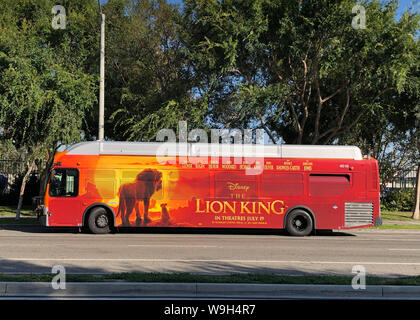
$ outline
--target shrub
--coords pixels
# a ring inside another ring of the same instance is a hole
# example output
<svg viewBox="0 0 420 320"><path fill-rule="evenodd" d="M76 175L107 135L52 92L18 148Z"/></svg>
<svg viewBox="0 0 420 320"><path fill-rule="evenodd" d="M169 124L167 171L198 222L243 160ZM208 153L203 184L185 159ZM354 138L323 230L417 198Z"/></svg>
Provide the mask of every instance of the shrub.
<svg viewBox="0 0 420 320"><path fill-rule="evenodd" d="M382 209L392 211L411 211L414 205L414 201L415 195L414 189L395 189L387 192L385 194L381 199L381 205Z"/></svg>
<svg viewBox="0 0 420 320"><path fill-rule="evenodd" d="M23 179L23 175L19 176L21 177L16 178L12 185L8 193L4 193L4 192L0 194L0 205L8 205L17 206L18 202L21 184ZM27 182L23 199L23 205L28 206L32 205L32 197L39 195L39 178L36 174L32 174Z"/></svg>

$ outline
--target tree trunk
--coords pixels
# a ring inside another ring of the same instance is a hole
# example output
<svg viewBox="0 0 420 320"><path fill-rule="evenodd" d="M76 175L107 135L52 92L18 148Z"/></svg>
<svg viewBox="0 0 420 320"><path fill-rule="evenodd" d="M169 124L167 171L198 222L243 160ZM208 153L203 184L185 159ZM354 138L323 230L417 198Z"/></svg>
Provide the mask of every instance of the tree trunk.
<svg viewBox="0 0 420 320"><path fill-rule="evenodd" d="M44 167L40 176L40 183L39 196L44 196L47 184L49 178L50 170L52 166L54 158L55 150L54 151L54 152L50 154L50 153L48 150L47 157Z"/></svg>
<svg viewBox="0 0 420 320"><path fill-rule="evenodd" d="M33 161L28 167L28 169L22 181L20 192L18 205L16 213L16 220L20 219L20 213L22 206L23 202L23 198L27 180L29 177L35 166L35 162Z"/></svg>
<svg viewBox="0 0 420 320"><path fill-rule="evenodd" d="M414 219L419 220L420 218L420 163L418 164L417 173L416 183L415 196L415 203L413 211L412 219Z"/></svg>
<svg viewBox="0 0 420 320"><path fill-rule="evenodd" d="M40 175L39 188L39 196L43 196L45 192L47 177L48 179L48 173L47 164L44 169L42 171Z"/></svg>

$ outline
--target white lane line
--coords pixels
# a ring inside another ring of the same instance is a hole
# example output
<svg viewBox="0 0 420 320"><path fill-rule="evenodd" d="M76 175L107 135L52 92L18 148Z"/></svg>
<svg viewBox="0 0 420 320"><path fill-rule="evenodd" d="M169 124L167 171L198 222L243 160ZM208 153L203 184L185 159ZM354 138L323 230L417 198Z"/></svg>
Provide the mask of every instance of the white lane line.
<svg viewBox="0 0 420 320"><path fill-rule="evenodd" d="M162 237L159 237L160 240L181 241L190 239L204 241L202 240L215 241L227 241L231 240L233 241L250 240L263 242L267 241L279 243L292 242L299 242L301 241L311 243L315 243L319 241L340 242L348 243L361 241L362 242L388 241L397 242L420 242L420 238L409 238L397 239L390 236L389 238L377 238L373 237L363 238L345 236L345 237L334 236L328 237L306 237L306 238L274 236L269 236L265 235L257 236L250 235L245 237L241 236L240 237L232 236L220 236L208 237L208 235L198 235L194 237L178 234L170 237L166 235ZM105 240L116 244L122 241L129 240L140 241L145 240L150 241L151 239L150 235L136 235L132 238L124 236L122 237L111 237L104 239L100 239L101 241ZM19 236L10 235L8 236L0 236L0 238L4 238L23 241L31 237L31 242L36 241L37 238L48 241L57 238L49 235L26 236L18 235ZM63 242L68 241L80 241L93 240L91 241L99 240L99 237L82 234L78 234L73 236L59 237L59 240ZM9 243L0 242L0 246L9 246Z"/></svg>
<svg viewBox="0 0 420 320"><path fill-rule="evenodd" d="M416 249L402 248L390 248L387 250L394 251L420 251L420 249Z"/></svg>
<svg viewBox="0 0 420 320"><path fill-rule="evenodd" d="M150 244L148 245L128 245L128 247L160 247L177 248L217 248L221 246L209 245L156 245Z"/></svg>
<svg viewBox="0 0 420 320"><path fill-rule="evenodd" d="M61 258L8 258L4 259L0 259L0 261L4 260L11 261L61 261L76 262L80 261L91 262L99 261L114 262L180 262L194 263L196 262L217 263L244 263L267 264L334 264L367 265L391 265L414 266L420 266L420 262L392 262L358 261L309 261L287 260L223 260L201 259L148 259L126 258Z"/></svg>

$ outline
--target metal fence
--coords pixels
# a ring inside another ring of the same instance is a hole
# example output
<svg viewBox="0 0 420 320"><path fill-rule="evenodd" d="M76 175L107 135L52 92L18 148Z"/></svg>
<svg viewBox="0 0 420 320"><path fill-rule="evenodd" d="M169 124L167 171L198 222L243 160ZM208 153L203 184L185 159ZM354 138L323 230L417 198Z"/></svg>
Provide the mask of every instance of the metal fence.
<svg viewBox="0 0 420 320"><path fill-rule="evenodd" d="M26 163L22 160L21 160L0 159L0 173L6 175L12 174L13 175L22 173L25 169Z"/></svg>
<svg viewBox="0 0 420 320"><path fill-rule="evenodd" d="M416 186L417 170L410 170L412 171L401 172L397 174L391 182L387 184L387 187L394 189L408 189L415 188Z"/></svg>
<svg viewBox="0 0 420 320"><path fill-rule="evenodd" d="M21 160L16 160L0 158L0 194L7 194L10 192L12 184L13 184L19 175L23 174L26 168L25 161Z"/></svg>

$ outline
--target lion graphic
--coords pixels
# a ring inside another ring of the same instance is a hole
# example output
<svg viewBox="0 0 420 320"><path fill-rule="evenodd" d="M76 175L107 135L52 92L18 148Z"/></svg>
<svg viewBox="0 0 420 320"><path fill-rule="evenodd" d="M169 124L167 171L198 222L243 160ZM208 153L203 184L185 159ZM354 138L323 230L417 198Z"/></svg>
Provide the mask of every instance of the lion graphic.
<svg viewBox="0 0 420 320"><path fill-rule="evenodd" d="M153 169L145 169L137 175L135 181L132 183L126 183L120 186L119 193L119 204L117 216L121 213L122 224L125 226L130 226L129 219L131 213L134 207L136 214L136 225L140 227L142 220L139 208L139 202L143 200L144 208L144 223L145 225L152 221L148 217L148 212L150 199L154 193L162 188L162 173Z"/></svg>

